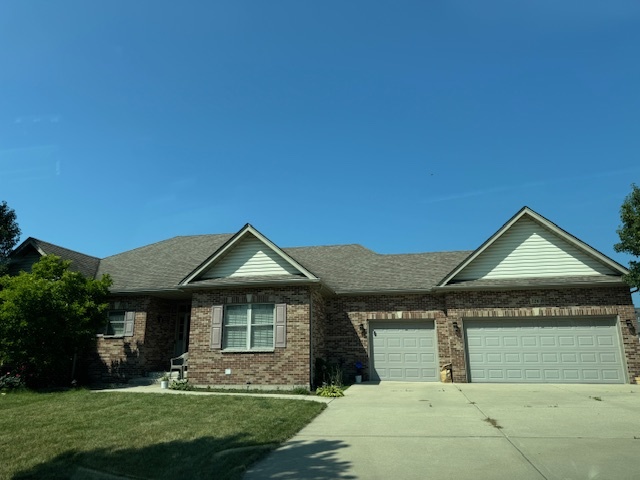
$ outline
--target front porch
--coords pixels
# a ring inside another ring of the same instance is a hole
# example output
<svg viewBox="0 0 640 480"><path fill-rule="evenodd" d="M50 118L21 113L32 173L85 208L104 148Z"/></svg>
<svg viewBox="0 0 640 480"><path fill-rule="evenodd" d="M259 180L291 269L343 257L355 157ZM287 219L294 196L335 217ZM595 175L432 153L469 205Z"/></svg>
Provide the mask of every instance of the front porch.
<svg viewBox="0 0 640 480"><path fill-rule="evenodd" d="M165 299L153 297L120 298L111 302L111 311L118 311L129 315L134 320L131 328L115 335L97 335L95 351L89 356L88 363L89 379L93 381L128 381L135 378L154 378L158 373L163 374L169 371L171 358L177 357L188 351L191 313L191 301L186 299Z"/></svg>

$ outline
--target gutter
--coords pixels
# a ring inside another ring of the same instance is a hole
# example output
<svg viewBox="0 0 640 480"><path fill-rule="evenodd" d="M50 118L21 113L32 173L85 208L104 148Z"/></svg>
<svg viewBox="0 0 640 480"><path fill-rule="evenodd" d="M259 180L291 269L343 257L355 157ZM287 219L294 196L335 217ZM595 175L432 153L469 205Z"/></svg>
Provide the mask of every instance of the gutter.
<svg viewBox="0 0 640 480"><path fill-rule="evenodd" d="M593 288L617 286L621 286L625 285L624 282L618 281L611 281L609 282L591 283L587 282L569 283L554 283L535 285L526 285L516 286L512 285L494 286L487 285L453 286L447 286L435 287L430 290L431 293L439 294L440 293L448 293L458 291L496 291L519 290L551 289L561 287L586 287Z"/></svg>
<svg viewBox="0 0 640 480"><path fill-rule="evenodd" d="M290 280L286 279L284 280L262 280L250 282L240 283L213 284L191 285L180 285L176 288L180 291L191 290L216 289L243 288L247 287L268 286L274 286L289 285L293 286L300 285L312 285L321 283L320 279L312 279Z"/></svg>

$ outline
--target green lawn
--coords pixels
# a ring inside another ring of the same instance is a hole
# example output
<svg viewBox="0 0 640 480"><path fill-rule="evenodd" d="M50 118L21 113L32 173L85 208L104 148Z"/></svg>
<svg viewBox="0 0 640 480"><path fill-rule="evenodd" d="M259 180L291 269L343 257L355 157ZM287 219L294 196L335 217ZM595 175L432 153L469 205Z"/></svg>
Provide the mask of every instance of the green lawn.
<svg viewBox="0 0 640 480"><path fill-rule="evenodd" d="M0 395L0 478L30 478L47 479L90 478L99 472L145 479L239 479L246 468L299 430L325 408L325 404L307 401L234 396L211 396L144 394L113 392L91 392L83 390L63 393L40 393L28 392Z"/></svg>

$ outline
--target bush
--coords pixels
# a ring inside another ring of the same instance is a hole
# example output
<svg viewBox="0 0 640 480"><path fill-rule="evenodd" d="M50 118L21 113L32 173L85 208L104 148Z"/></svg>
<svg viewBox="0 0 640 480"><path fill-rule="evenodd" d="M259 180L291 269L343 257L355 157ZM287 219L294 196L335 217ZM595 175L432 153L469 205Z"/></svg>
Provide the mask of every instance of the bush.
<svg viewBox="0 0 640 480"><path fill-rule="evenodd" d="M191 390L194 388L188 383L188 379L182 379L180 380L174 380L170 383L169 388L174 390L178 390L187 391Z"/></svg>
<svg viewBox="0 0 640 480"><path fill-rule="evenodd" d="M8 371L6 374L0 376L0 391L7 391L18 390L24 388L25 384L24 377L17 373Z"/></svg>
<svg viewBox="0 0 640 480"><path fill-rule="evenodd" d="M329 397L340 397L344 396L344 390L340 386L336 385L327 385L320 387L316 391L317 396Z"/></svg>

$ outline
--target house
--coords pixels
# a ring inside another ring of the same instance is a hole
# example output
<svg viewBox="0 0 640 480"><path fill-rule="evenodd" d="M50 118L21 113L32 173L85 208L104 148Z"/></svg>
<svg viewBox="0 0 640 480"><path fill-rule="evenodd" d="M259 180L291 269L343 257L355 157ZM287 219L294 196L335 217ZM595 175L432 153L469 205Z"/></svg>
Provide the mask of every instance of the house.
<svg viewBox="0 0 640 480"><path fill-rule="evenodd" d="M637 383L640 378L640 348L636 315L629 289L620 279L627 269L525 206L476 250L393 255L379 254L359 245L345 245L281 248L248 223L237 233L177 237L101 259L89 257L29 237L12 254L12 269L27 269L39 255L54 253L72 259L74 267L88 275L109 274L113 280L108 326L98 334L96 351L90 360L94 378L128 378L167 369L171 357L189 351L189 379L192 384L219 386L308 386L318 382L324 365L340 364L347 378L354 378L356 361L364 365L365 380L437 382L444 368L456 382Z"/></svg>

